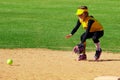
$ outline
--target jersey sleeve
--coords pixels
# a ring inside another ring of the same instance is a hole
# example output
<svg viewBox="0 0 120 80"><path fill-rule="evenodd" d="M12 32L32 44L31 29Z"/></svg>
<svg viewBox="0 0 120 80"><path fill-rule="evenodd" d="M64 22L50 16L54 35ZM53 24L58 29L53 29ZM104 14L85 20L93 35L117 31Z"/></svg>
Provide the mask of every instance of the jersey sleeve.
<svg viewBox="0 0 120 80"><path fill-rule="evenodd" d="M79 20L79 18L75 26L71 32L72 35L77 31L81 24Z"/></svg>

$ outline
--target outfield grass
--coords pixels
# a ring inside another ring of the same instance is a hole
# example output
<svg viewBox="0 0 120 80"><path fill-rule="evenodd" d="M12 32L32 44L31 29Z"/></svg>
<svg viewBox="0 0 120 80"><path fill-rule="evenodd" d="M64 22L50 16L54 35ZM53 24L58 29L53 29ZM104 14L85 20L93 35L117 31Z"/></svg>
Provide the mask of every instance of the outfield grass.
<svg viewBox="0 0 120 80"><path fill-rule="evenodd" d="M74 47L73 46L79 43L79 37L82 32L85 31L81 28L77 31L73 37L69 39L65 39L65 35L69 34L73 28L76 23L77 18L75 15L76 10L78 6L83 5L87 5L89 9L91 15L92 15L101 22L104 27L105 31L105 34L103 38L101 38L101 45L104 51L120 52L120 42L119 33L120 26L119 17L120 17L119 13L120 7L119 8L120 1L118 0L92 0L0 0L0 27L1 25L0 34L0 48L46 48L64 50L70 50ZM95 49L94 45L92 41L93 40L87 40L88 44L87 45L87 49L91 51Z"/></svg>

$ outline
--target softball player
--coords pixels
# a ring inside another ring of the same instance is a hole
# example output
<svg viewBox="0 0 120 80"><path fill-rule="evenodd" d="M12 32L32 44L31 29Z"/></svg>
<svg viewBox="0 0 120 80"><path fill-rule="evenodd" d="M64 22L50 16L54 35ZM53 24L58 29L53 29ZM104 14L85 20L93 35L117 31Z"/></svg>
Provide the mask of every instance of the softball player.
<svg viewBox="0 0 120 80"><path fill-rule="evenodd" d="M99 39L104 35L104 31L103 27L93 16L89 16L88 10L87 6L82 6L78 8L76 14L78 17L78 19L77 23L71 32L71 33L66 36L66 38L70 38L78 29L81 25L82 25L85 30L85 32L81 35L80 40L80 44L76 46L78 47L76 48L81 48L80 47L80 46L84 46L84 50L81 52L79 53L81 53L78 58L78 61L82 60L86 60L87 58L85 51L86 45L86 40L90 38L92 38L93 41L96 47L96 52L94 57L96 61L97 60L99 59L102 52L102 50L100 46L100 42ZM75 48L77 47L75 47L74 50L76 52Z"/></svg>

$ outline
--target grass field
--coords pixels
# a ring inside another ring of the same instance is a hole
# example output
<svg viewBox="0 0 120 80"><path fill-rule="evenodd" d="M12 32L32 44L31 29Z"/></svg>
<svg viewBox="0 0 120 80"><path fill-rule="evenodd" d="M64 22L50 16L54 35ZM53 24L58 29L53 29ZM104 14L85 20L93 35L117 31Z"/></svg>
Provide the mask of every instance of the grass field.
<svg viewBox="0 0 120 80"><path fill-rule="evenodd" d="M105 31L105 34L103 38L101 38L101 45L104 51L113 52L120 52L120 40L119 36L120 32L119 33L120 25L119 19L120 17L119 13L120 7L119 8L120 1L118 0L91 0L43 0L0 0L0 27L1 25L0 34L0 48L46 48L64 50L70 50L74 47L73 46L79 43L79 38L80 34L84 31L81 27L71 39L65 39L65 35L69 34L75 25L76 23L77 18L75 14L77 7L83 5L87 5L89 9L90 14L94 16L100 22L101 22L104 27ZM90 50L94 50L94 45L92 41L93 40L88 40L87 49Z"/></svg>

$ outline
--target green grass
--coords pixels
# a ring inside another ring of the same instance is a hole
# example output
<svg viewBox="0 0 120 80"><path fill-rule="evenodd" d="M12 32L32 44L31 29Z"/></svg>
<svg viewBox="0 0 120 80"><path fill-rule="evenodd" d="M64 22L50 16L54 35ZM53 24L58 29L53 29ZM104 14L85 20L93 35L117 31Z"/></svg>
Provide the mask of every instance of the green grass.
<svg viewBox="0 0 120 80"><path fill-rule="evenodd" d="M69 39L65 39L65 35L69 34L75 25L76 23L77 18L75 15L76 10L78 6L83 5L87 5L89 9L90 15L93 15L100 22L101 22L104 27L105 31L105 33L104 37L100 39L101 41L101 45L104 51L113 52L120 52L120 40L119 36L120 32L119 33L120 26L119 17L120 17L119 13L120 7L119 8L120 1L118 0L92 0L0 0L0 27L1 25L0 34L0 48L45 48L63 50L71 50L78 42L79 44L79 37L82 32L85 31L81 28L77 31L73 37ZM93 40L87 40L87 49L91 51L95 49L94 45L92 41Z"/></svg>

